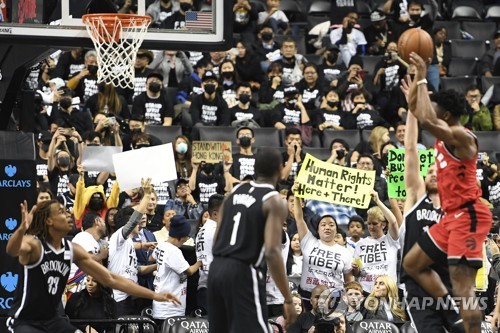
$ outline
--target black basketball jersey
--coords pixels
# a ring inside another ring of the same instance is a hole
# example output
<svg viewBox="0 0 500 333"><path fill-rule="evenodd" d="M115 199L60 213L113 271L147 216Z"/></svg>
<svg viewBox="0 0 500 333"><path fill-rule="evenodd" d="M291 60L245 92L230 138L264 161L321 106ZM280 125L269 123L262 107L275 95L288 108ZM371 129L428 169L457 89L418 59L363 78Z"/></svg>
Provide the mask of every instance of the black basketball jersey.
<svg viewBox="0 0 500 333"><path fill-rule="evenodd" d="M266 220L263 211L263 203L269 198L275 195L279 195L272 185L266 184L258 184L253 181L249 183L244 183L235 188L231 194L226 199L223 208L223 218L220 224L218 233L216 237L213 249L213 257L226 257L242 261L257 267L263 263L264 251L264 232Z"/></svg>
<svg viewBox="0 0 500 333"><path fill-rule="evenodd" d="M405 215L404 222L400 237L404 240L402 247L402 257L404 258L406 255L422 235L433 225L439 221L443 213L441 208L435 208L431 199L426 193L418 200L409 212ZM427 293L419 287L417 283L401 268L400 271L400 282L405 283L408 291L417 296L427 296ZM449 286L448 270L447 266L446 257L443 257L443 262L434 263L431 267L433 269L439 274L446 286Z"/></svg>
<svg viewBox="0 0 500 333"><path fill-rule="evenodd" d="M12 309L11 316L17 319L30 320L47 320L56 316L58 307L61 302L62 298L70 272L73 255L72 243L63 238L63 247L57 251L43 240L40 240L42 247L42 251L39 261L31 265L24 266L24 273L20 274L20 278L17 291Z"/></svg>

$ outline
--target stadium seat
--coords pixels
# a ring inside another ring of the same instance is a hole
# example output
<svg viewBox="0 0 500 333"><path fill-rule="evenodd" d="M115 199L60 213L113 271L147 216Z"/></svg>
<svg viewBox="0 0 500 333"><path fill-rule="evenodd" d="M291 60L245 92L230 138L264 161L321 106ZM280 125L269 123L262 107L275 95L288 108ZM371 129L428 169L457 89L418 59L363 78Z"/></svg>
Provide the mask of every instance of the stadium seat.
<svg viewBox="0 0 500 333"><path fill-rule="evenodd" d="M237 147L236 138L236 127L214 126L203 126L199 128L200 141L228 141L232 142L233 147Z"/></svg>
<svg viewBox="0 0 500 333"><path fill-rule="evenodd" d="M355 2L356 6L356 10L357 12L360 17L369 18L372 11L369 2L362 0L358 0Z"/></svg>
<svg viewBox="0 0 500 333"><path fill-rule="evenodd" d="M434 145L436 139L433 134L425 130L422 130L421 133L421 143L427 148L432 148Z"/></svg>
<svg viewBox="0 0 500 333"><path fill-rule="evenodd" d="M477 67L478 61L473 58L457 58L455 57L451 59L448 70L448 75L452 77L460 76L477 75Z"/></svg>
<svg viewBox="0 0 500 333"><path fill-rule="evenodd" d="M362 31L368 27L372 24L371 20L368 18L360 18L357 20L357 24L361 27L359 29Z"/></svg>
<svg viewBox="0 0 500 333"><path fill-rule="evenodd" d="M354 323L352 327L353 332L360 333L376 332L395 333L399 333L399 329L394 323L378 319L365 319Z"/></svg>
<svg viewBox="0 0 500 333"><path fill-rule="evenodd" d="M452 19L457 20L482 20L481 15L475 8L467 6L457 6L453 11L452 15Z"/></svg>
<svg viewBox="0 0 500 333"><path fill-rule="evenodd" d="M474 132L478 140L479 150L482 151L496 151L500 150L498 149L500 141L500 131L482 131L478 132Z"/></svg>
<svg viewBox="0 0 500 333"><path fill-rule="evenodd" d="M451 53L452 57L465 58L476 58L481 59L484 54L486 53L487 49L486 44L484 40L463 40L460 39L456 40L451 40Z"/></svg>
<svg viewBox="0 0 500 333"><path fill-rule="evenodd" d="M170 329L169 333L179 333L202 332L208 332L209 323L207 318L187 318L182 321L175 321Z"/></svg>
<svg viewBox="0 0 500 333"><path fill-rule="evenodd" d="M283 11L289 20L291 24L299 22L305 22L305 16L303 12L301 7L298 5L296 1L292 0L282 0L280 3L279 9Z"/></svg>
<svg viewBox="0 0 500 333"><path fill-rule="evenodd" d="M375 75L375 73L374 73L376 65L383 59L383 56L361 56L361 58L363 61L363 68L365 71L366 72L372 75Z"/></svg>
<svg viewBox="0 0 500 333"><path fill-rule="evenodd" d="M126 332L139 331L146 333L152 333L156 332L156 331L153 326L153 325L146 323L142 324L142 330L140 330L139 325L141 325L136 323L122 324L116 324L115 331L116 332ZM128 320L132 321L137 320L146 320L152 322L152 319L146 316L147 317L139 316L121 316L116 319L121 320Z"/></svg>
<svg viewBox="0 0 500 333"><path fill-rule="evenodd" d="M452 89L465 94L465 91L466 87L471 86L469 85L477 84L477 77L475 76L471 76L467 77L445 77L441 78L441 90L445 90Z"/></svg>
<svg viewBox="0 0 500 333"><path fill-rule="evenodd" d="M344 139L349 145L351 150L352 149L357 146L361 141L361 136L359 130L341 130L339 131L331 130L327 130L323 131L323 148L329 149L331 143L333 139L338 138Z"/></svg>
<svg viewBox="0 0 500 333"><path fill-rule="evenodd" d="M486 12L485 17L486 20L496 21L500 21L500 5L496 5L489 7Z"/></svg>
<svg viewBox="0 0 500 333"><path fill-rule="evenodd" d="M176 137L180 135L182 135L182 130L181 126L171 126L151 125L147 125L145 128L145 133L148 134L152 135L156 137L161 140L162 143L168 143L173 142Z"/></svg>
<svg viewBox="0 0 500 333"><path fill-rule="evenodd" d="M327 148L318 148L308 147L304 147L303 150L303 152L307 154L307 153L323 161L326 161L331 155L331 150Z"/></svg>
<svg viewBox="0 0 500 333"><path fill-rule="evenodd" d="M141 316L151 318L149 319L153 319L153 315L152 308L153 307L149 306L142 309L141 314Z"/></svg>
<svg viewBox="0 0 500 333"><path fill-rule="evenodd" d="M406 322L405 324L401 326L400 331L400 333L417 333L417 332L413 326L414 325L410 322Z"/></svg>
<svg viewBox="0 0 500 333"><path fill-rule="evenodd" d="M495 76L491 77L481 76L481 90L483 94L493 85L498 84L500 84L500 76Z"/></svg>
<svg viewBox="0 0 500 333"><path fill-rule="evenodd" d="M163 333L170 333L170 329L174 323L186 320L189 319L185 316L175 316L173 317L167 318L163 323L160 332Z"/></svg>
<svg viewBox="0 0 500 333"><path fill-rule="evenodd" d="M437 10L432 6L429 4L423 4L424 9L425 13L427 13L433 22L434 21L438 18L441 19L442 19L442 17L438 10Z"/></svg>
<svg viewBox="0 0 500 333"><path fill-rule="evenodd" d="M255 138L255 142L253 146L257 148L265 146L270 147L281 147L282 145L280 138L279 130L275 128L253 128Z"/></svg>
<svg viewBox="0 0 500 333"><path fill-rule="evenodd" d="M497 25L493 22L483 22L467 21L463 21L462 24L462 29L472 35L475 39L488 41L492 41L495 33L497 30Z"/></svg>
<svg viewBox="0 0 500 333"><path fill-rule="evenodd" d="M460 24L458 21L435 21L433 26L434 28L445 27L447 31L447 38L451 40L452 39L461 39Z"/></svg>
<svg viewBox="0 0 500 333"><path fill-rule="evenodd" d="M315 1L311 3L311 7L310 5L308 12L308 15L329 17L331 8L331 3L330 1L318 0L320 1Z"/></svg>
<svg viewBox="0 0 500 333"><path fill-rule="evenodd" d="M482 0L452 0L450 9L452 13L456 8L464 6L473 8L476 12L482 15L484 11L484 7L483 2Z"/></svg>
<svg viewBox="0 0 500 333"><path fill-rule="evenodd" d="M323 56L322 55L312 54L306 54L305 56L309 63L312 63L316 65L320 65L321 64L323 60Z"/></svg>

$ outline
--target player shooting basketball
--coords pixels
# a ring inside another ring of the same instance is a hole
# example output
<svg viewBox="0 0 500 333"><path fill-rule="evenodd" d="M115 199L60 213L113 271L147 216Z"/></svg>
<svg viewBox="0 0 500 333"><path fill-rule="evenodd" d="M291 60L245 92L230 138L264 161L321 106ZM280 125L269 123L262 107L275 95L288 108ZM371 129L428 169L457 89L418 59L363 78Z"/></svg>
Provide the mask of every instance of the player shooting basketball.
<svg viewBox="0 0 500 333"><path fill-rule="evenodd" d="M417 53L410 53L410 63L416 67L416 75L410 87L408 107L422 126L437 138L435 145L438 187L442 208L446 214L439 223L433 225L417 244L412 248L404 259L403 265L406 272L435 299L442 298L450 300L450 295L436 272L429 267L439 251L447 253L450 275L454 296L460 298L459 306L465 329L469 333L480 333L482 314L476 303L470 301L475 297L474 286L477 269L482 266L482 245L490 228L492 216L487 206L478 200L481 194L476 179L476 166L478 151L477 139L474 134L460 125L459 116L465 112L465 100L463 95L451 90L434 93L431 100L427 87L427 64Z"/></svg>

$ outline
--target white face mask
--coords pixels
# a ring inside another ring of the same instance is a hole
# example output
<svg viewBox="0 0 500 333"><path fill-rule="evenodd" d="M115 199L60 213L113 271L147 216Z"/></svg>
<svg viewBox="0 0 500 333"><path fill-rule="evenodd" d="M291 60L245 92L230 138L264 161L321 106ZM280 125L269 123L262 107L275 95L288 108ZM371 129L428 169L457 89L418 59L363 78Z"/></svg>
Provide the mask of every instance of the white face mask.
<svg viewBox="0 0 500 333"><path fill-rule="evenodd" d="M181 154L185 154L187 152L188 148L188 147L187 143L183 142L182 142L178 144L176 148L176 151Z"/></svg>

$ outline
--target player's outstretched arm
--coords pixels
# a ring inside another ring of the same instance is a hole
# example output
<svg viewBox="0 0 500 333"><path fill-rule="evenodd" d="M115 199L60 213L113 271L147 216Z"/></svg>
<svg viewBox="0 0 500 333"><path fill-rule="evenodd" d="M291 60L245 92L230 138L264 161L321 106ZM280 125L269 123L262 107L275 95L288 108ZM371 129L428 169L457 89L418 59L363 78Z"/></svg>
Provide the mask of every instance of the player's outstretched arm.
<svg viewBox="0 0 500 333"><path fill-rule="evenodd" d="M283 223L286 219L287 215L287 209L278 194L266 200L263 206L264 216L266 216L265 233L264 238L265 256L269 271L279 290L285 298L284 307L284 316L289 326L296 320L297 314L294 308L292 296L289 290L287 278L281 252L281 245L282 229Z"/></svg>
<svg viewBox="0 0 500 333"><path fill-rule="evenodd" d="M405 162L404 174L405 180L406 194L407 194L405 203L404 212L408 211L425 192L425 183L420 175L418 151L417 147L418 139L418 121L411 111L407 116L404 140L405 158L404 162ZM408 101L410 88L412 81L409 75L402 80L401 89Z"/></svg>
<svg viewBox="0 0 500 333"><path fill-rule="evenodd" d="M159 293L155 293L151 290L140 286L125 278L109 271L103 266L92 259L90 255L79 245L73 243L74 263L86 273L92 276L105 286L123 291L130 295L142 298L151 299L162 302L163 301L173 302L180 305L180 301L172 294L168 292Z"/></svg>
<svg viewBox="0 0 500 333"><path fill-rule="evenodd" d="M451 127L444 121L438 118L435 112L430 99L425 79L427 74L427 66L424 60L416 53L410 53L410 63L416 67L416 71L415 78L410 87L408 106L410 111L418 120L420 124L437 138L442 141L451 146L463 147L467 149L474 146L475 147L474 139L471 135L467 134L465 130L461 127L455 126ZM475 153L475 148L473 152L466 151L464 156L456 156L460 158L471 158Z"/></svg>

